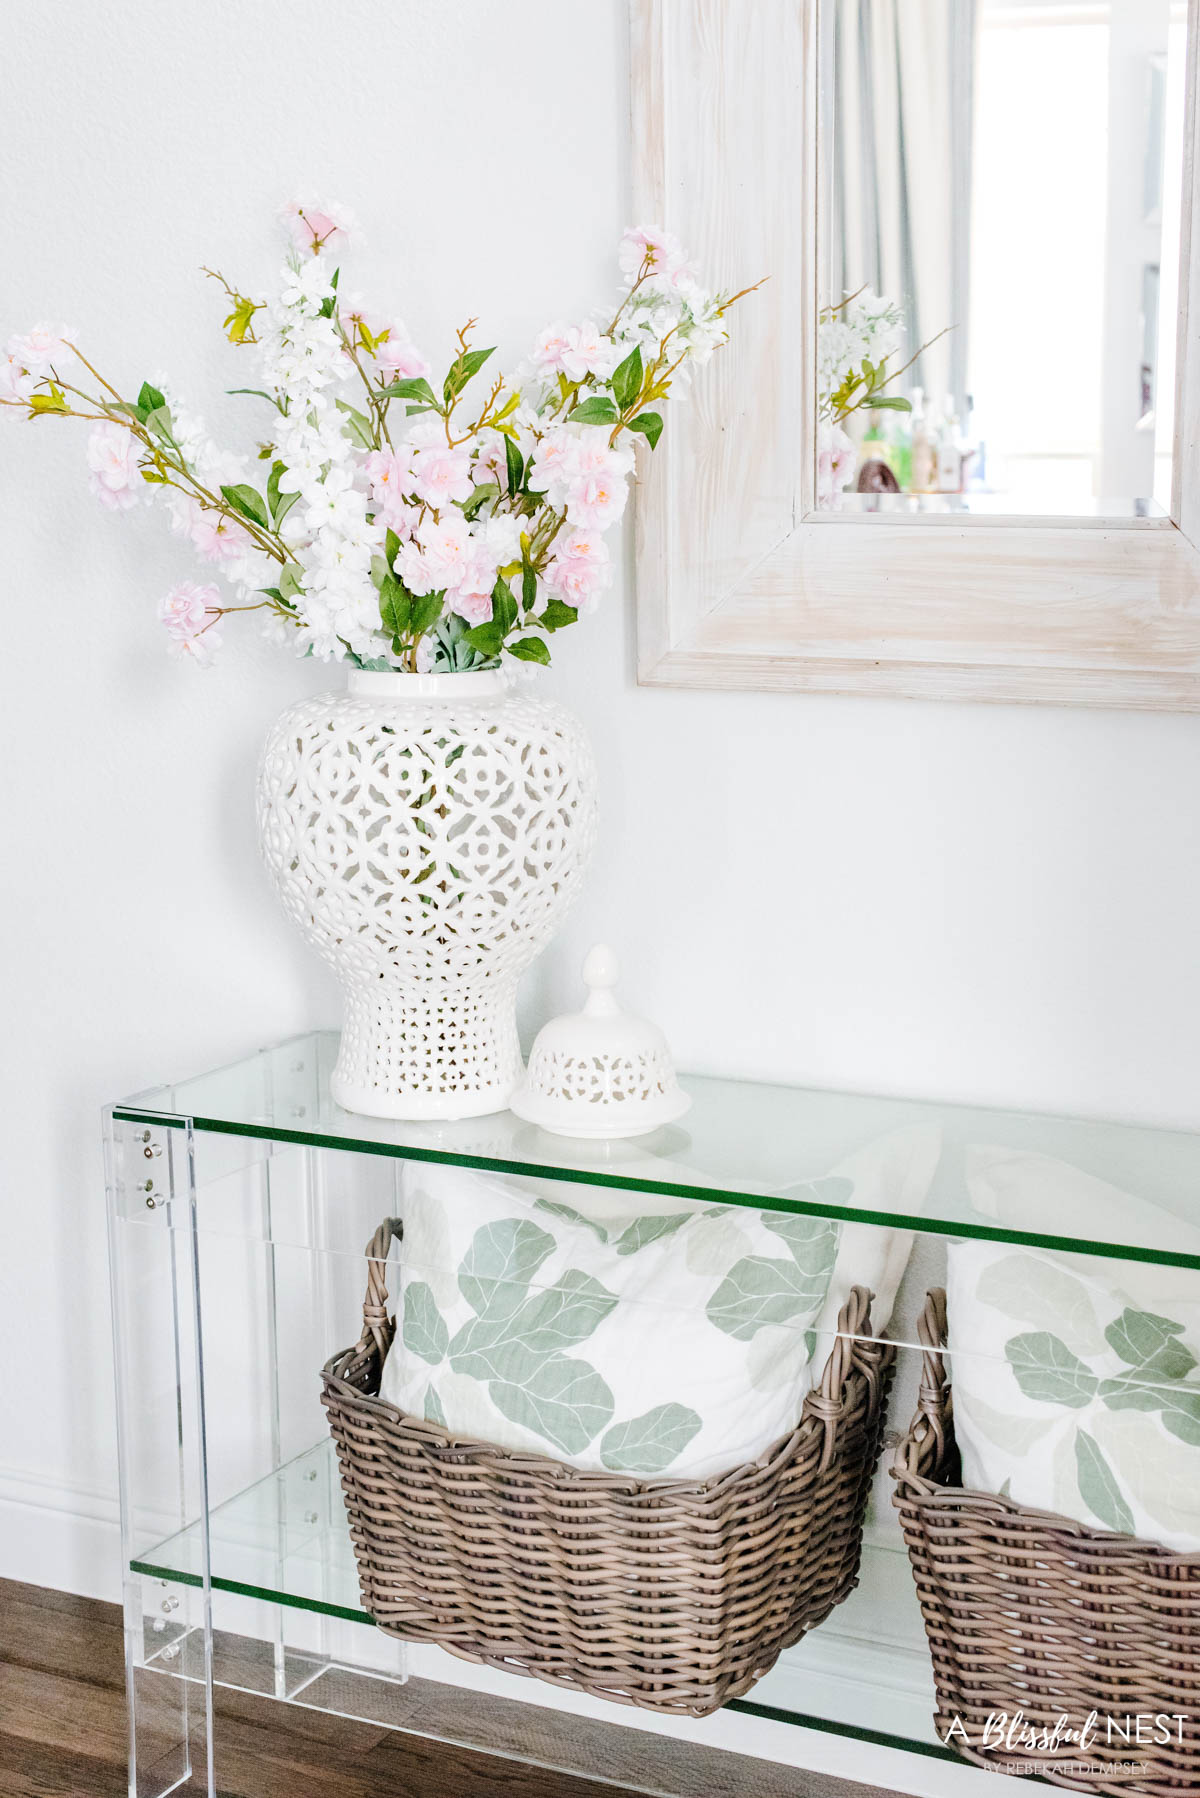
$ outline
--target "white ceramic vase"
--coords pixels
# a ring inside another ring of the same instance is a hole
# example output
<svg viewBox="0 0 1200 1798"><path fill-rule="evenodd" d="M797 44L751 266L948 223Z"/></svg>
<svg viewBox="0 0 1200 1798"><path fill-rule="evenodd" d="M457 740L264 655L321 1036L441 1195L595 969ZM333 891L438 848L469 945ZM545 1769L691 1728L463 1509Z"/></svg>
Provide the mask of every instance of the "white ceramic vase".
<svg viewBox="0 0 1200 1798"><path fill-rule="evenodd" d="M331 1095L345 1109L390 1118L461 1118L504 1110L523 1073L514 1014L518 978L556 931L580 883L595 833L595 772L588 742L579 724L559 706L511 690L502 671L436 675L353 671L346 691L299 702L281 717L268 737L259 774L258 807L263 854L287 911L334 969L344 991L345 1019Z"/></svg>

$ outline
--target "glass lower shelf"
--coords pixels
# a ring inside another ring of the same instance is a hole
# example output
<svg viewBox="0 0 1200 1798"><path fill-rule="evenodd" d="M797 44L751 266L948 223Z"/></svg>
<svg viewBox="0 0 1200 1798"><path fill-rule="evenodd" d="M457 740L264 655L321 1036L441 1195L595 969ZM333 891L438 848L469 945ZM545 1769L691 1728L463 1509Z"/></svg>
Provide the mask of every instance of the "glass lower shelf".
<svg viewBox="0 0 1200 1798"><path fill-rule="evenodd" d="M822 1626L785 1654L745 1699L732 1701L729 1709L956 1760L939 1742L932 1726L934 1692L924 1633L908 1563L897 1534L882 1526L868 1527L858 1588ZM215 1590L374 1627L372 1617L363 1607L332 1441L325 1440L210 1511L211 1586ZM133 1573L197 1587L203 1584L204 1544L201 1522L196 1521L130 1560ZM514 1695L528 1701L536 1695L536 1683L513 1677ZM615 1720L628 1723L637 1719L622 1708Z"/></svg>

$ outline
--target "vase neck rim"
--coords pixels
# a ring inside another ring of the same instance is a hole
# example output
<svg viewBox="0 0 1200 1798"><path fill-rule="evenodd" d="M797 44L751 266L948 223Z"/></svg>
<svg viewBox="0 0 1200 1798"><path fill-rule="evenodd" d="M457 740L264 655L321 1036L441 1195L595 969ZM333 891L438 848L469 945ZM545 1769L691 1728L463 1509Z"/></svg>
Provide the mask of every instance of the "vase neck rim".
<svg viewBox="0 0 1200 1798"><path fill-rule="evenodd" d="M451 699L465 700L503 697L508 692L508 680L504 670L498 669L468 672L419 674L390 670L365 670L353 669L349 672L348 689L351 695L404 700Z"/></svg>

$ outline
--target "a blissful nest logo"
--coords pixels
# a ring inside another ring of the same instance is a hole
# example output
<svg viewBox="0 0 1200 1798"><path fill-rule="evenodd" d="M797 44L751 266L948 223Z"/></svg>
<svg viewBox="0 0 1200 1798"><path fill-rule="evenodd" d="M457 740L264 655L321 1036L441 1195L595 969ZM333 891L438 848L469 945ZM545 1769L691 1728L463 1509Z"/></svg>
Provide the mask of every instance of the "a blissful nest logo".
<svg viewBox="0 0 1200 1798"><path fill-rule="evenodd" d="M954 1715L939 1733L944 1744L1030 1759L1008 1761L1005 1771L1030 1775L1046 1771L1046 1760L1052 1760L1055 1774L1098 1779L1118 1779L1143 1770L1156 1757L1153 1751L1183 1744L1188 1714L1157 1712L1119 1713L1091 1712L1075 1723L1067 1711L1049 1721L1033 1720L1020 1710L990 1712L982 1729L972 1734L960 1716ZM1123 1759L1111 1759L1113 1749L1123 1754Z"/></svg>
<svg viewBox="0 0 1200 1798"><path fill-rule="evenodd" d="M705 1425L691 1405L665 1401L638 1415L615 1420L615 1394L598 1366L575 1353L622 1302L622 1297L579 1266L566 1269L551 1285L537 1286L536 1277L558 1245L553 1234L525 1218L511 1217L478 1228L457 1270L456 1285L471 1315L453 1330L428 1283L412 1279L403 1294L402 1341L407 1352L427 1364L430 1375L421 1406L426 1420L446 1425L439 1385L446 1373L480 1382L501 1414L568 1455L582 1455L599 1437L598 1454L604 1468L653 1475L669 1469ZM746 1343L765 1325L810 1322L824 1300L837 1252L839 1225L820 1218L763 1215L764 1225L787 1246L786 1256L744 1256L727 1269L703 1307L709 1323L724 1334ZM603 1225L558 1202L538 1199L536 1208L563 1223L584 1225L620 1262L696 1221L694 1213L640 1217L612 1239Z"/></svg>

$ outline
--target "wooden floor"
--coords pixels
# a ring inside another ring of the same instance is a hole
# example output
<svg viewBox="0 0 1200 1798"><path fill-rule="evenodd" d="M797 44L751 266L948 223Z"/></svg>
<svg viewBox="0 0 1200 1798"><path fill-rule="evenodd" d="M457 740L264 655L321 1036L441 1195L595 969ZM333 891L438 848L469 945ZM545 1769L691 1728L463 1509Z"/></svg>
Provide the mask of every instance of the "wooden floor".
<svg viewBox="0 0 1200 1798"><path fill-rule="evenodd" d="M126 1798L126 1720L120 1611L113 1605L0 1580L0 1798ZM536 1767L233 1692L218 1695L216 1781L222 1798L541 1798L629 1798L627 1789L609 1780L579 1779ZM861 1786L712 1751L712 1777L702 1774L701 1791L747 1798L889 1798ZM641 1737L650 1761L672 1748L665 1738ZM658 1766L653 1783L675 1790ZM182 1790L196 1795L206 1789L194 1781ZM581 1733L598 1728L580 1721Z"/></svg>

